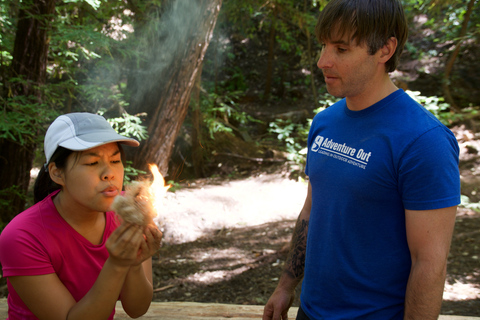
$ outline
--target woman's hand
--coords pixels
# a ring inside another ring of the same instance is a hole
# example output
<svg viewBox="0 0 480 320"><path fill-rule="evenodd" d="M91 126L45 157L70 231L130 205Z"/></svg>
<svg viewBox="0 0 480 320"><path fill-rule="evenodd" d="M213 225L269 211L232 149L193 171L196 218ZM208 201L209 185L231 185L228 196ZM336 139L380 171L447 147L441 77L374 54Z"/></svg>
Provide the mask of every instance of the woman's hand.
<svg viewBox="0 0 480 320"><path fill-rule="evenodd" d="M144 230L144 240L141 244L140 249L138 252L136 261L135 261L134 265L140 265L142 262L151 257L159 250L161 246L161 242L163 234L154 223L153 223L146 226Z"/></svg>
<svg viewBox="0 0 480 320"><path fill-rule="evenodd" d="M106 247L109 253L109 258L116 266L129 267L137 263L139 250L144 246L143 243L145 242L142 227L128 223L122 223L110 236L107 240Z"/></svg>

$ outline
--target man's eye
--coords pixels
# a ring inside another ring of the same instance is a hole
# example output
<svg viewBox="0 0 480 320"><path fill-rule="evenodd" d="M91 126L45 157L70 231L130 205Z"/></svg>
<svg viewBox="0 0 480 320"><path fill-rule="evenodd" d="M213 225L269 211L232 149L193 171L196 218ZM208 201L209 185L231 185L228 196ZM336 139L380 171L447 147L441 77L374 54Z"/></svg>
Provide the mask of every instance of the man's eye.
<svg viewBox="0 0 480 320"><path fill-rule="evenodd" d="M339 53L343 53L347 51L347 49L343 48L339 48L341 47L337 48L337 50Z"/></svg>
<svg viewBox="0 0 480 320"><path fill-rule="evenodd" d="M116 164L118 163L121 163L121 160L114 160L111 162Z"/></svg>
<svg viewBox="0 0 480 320"><path fill-rule="evenodd" d="M97 161L93 162L90 162L85 165L89 166L92 166L97 164L99 162Z"/></svg>

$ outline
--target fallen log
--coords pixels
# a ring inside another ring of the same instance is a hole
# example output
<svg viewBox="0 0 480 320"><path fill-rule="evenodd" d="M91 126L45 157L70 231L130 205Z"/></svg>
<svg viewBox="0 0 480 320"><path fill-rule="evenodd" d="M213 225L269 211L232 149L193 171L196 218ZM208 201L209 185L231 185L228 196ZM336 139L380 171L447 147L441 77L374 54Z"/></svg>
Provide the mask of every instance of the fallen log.
<svg viewBox="0 0 480 320"><path fill-rule="evenodd" d="M153 302L148 312L143 316L137 319L144 320L217 320L223 319L238 320L261 319L263 312L263 306L259 305L239 305L211 303L179 302ZM480 320L480 317L475 317L448 315L441 315L438 320ZM115 320L124 320L131 319L123 310L120 302L117 302ZM7 299L0 299L0 319L6 319L7 313ZM289 319L295 319L298 308L293 307L288 311Z"/></svg>

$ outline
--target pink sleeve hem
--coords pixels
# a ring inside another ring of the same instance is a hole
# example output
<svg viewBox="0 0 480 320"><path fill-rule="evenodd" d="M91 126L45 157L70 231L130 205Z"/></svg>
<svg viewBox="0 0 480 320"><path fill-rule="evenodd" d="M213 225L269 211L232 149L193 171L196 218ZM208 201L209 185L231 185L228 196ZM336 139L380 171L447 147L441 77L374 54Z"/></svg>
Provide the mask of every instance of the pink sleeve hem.
<svg viewBox="0 0 480 320"><path fill-rule="evenodd" d="M32 276L50 274L55 273L55 271L52 267L34 268L5 268L4 266L3 271L3 277L18 276Z"/></svg>

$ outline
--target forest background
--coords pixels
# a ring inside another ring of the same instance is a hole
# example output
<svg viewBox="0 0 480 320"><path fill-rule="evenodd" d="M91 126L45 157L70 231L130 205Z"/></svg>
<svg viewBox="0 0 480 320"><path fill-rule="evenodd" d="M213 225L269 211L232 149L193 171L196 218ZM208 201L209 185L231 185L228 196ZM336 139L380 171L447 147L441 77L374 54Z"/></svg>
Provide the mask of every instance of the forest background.
<svg viewBox="0 0 480 320"><path fill-rule="evenodd" d="M117 131L141 140L141 147L135 150L127 149L127 181L147 174L147 163L155 163L175 190L196 179L231 179L251 176L261 172L280 172L294 180L303 179L308 128L313 115L337 101L326 92L322 75L316 66L320 49L314 35L315 19L328 1L320 0L0 0L0 187L0 230L17 214L32 203L30 187L36 169L45 161L42 148L44 132L58 115L70 112L84 111L103 114ZM469 179L462 179L462 207L472 211L480 210L478 159L480 89L480 11L477 0L402 0L411 31L398 69L391 74L397 86L407 91L455 132L465 151L464 171Z"/></svg>
<svg viewBox="0 0 480 320"><path fill-rule="evenodd" d="M286 161L296 164L288 170L302 176L309 121L315 113L336 100L326 93L321 73L316 67L320 49L314 35L315 20L327 0L249 0L245 1L223 0L119 0L113 1L91 0L0 0L0 95L2 110L0 121L0 226L5 224L29 203L28 190L31 169L43 163L42 144L46 128L59 114L77 111L87 111L104 115L118 131L143 141L140 149L130 153L129 177L144 173L148 163L157 163L163 175L173 182L219 174L235 175L239 170L238 165L228 166L228 160L242 159L251 165ZM480 97L478 75L478 46L480 17L476 0L403 0L410 27L410 37L399 68L392 75L397 86L407 90L450 127L462 122L471 127L477 115Z"/></svg>

